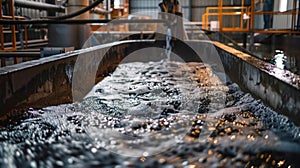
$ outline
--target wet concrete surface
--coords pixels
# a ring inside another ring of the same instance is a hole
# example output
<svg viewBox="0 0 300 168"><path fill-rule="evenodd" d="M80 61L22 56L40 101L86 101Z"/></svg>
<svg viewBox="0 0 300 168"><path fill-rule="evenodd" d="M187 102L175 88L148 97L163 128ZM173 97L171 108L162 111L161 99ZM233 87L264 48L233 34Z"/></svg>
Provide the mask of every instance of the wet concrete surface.
<svg viewBox="0 0 300 168"><path fill-rule="evenodd" d="M300 75L300 58L299 56L300 52L299 48L300 36L298 35L279 35L273 34L275 35L269 35L269 38L268 38L264 41L260 43L256 43L256 44L251 50L251 52L259 58L275 65L279 68L288 70L299 75Z"/></svg>
<svg viewBox="0 0 300 168"><path fill-rule="evenodd" d="M29 109L22 115L11 118L1 124L0 133L0 167L146 167L298 167L300 154L300 128L285 116L278 114L259 100L253 98L250 94L242 92L236 84L230 82L222 83L211 71L210 66L202 63L179 63L175 62L167 63L163 61L159 62L122 64L111 74L98 83L83 101L71 104L66 104L38 109Z"/></svg>

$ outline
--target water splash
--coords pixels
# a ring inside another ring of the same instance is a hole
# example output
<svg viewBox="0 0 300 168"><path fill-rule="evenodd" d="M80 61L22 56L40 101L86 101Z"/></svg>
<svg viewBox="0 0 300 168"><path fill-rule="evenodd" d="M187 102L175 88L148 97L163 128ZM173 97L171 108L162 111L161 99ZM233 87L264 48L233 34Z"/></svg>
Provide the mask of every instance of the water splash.
<svg viewBox="0 0 300 168"><path fill-rule="evenodd" d="M9 124L0 128L0 167L134 167L138 166L145 167L203 167L247 167L264 165L269 168L275 165L283 167L299 167L300 143L300 127L295 125L285 116L277 114L258 100L254 99L250 94L243 93L236 84L227 83L225 86L219 81L212 80L211 69L203 63L183 63L169 62L166 68L163 60L159 62L122 64L109 76L96 85L90 95L81 102L44 108L40 110L30 109L27 114L21 117L19 122ZM222 96L222 91L226 92L225 107L219 107ZM161 153L151 156L157 148ZM130 156L137 155L142 157L127 157L129 152ZM171 144L171 148L165 149ZM123 155L114 154L119 152Z"/></svg>
<svg viewBox="0 0 300 168"><path fill-rule="evenodd" d="M71 65L66 65L65 68L65 72L68 78L69 82L70 83L71 83L73 75L74 69L75 68Z"/></svg>
<svg viewBox="0 0 300 168"><path fill-rule="evenodd" d="M171 55L172 49L171 43L172 37L172 33L170 28L168 28L166 38L166 50L167 60L170 61L171 57L170 59Z"/></svg>

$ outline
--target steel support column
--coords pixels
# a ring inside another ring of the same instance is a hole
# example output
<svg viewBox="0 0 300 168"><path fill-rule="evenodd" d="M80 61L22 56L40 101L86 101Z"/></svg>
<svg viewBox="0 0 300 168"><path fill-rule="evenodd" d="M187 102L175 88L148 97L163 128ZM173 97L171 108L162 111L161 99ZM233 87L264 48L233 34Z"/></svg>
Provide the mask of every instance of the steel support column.
<svg viewBox="0 0 300 168"><path fill-rule="evenodd" d="M192 21L193 19L193 13L192 9L193 3L192 5L192 0L189 0L188 9L189 14L188 17L189 21Z"/></svg>

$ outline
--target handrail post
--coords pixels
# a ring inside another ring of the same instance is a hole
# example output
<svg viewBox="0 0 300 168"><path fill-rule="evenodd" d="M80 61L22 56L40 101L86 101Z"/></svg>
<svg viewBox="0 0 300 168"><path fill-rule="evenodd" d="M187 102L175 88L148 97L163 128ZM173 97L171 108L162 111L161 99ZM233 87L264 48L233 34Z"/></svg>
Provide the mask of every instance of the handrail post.
<svg viewBox="0 0 300 168"><path fill-rule="evenodd" d="M243 20L244 22L243 16L245 12L244 11L244 0L242 0L241 12L240 17L240 28L243 29Z"/></svg>
<svg viewBox="0 0 300 168"><path fill-rule="evenodd" d="M220 33L222 30L222 20L223 16L222 12L223 0L219 0L218 3L218 17L219 23L218 21L219 26L218 24L219 28Z"/></svg>

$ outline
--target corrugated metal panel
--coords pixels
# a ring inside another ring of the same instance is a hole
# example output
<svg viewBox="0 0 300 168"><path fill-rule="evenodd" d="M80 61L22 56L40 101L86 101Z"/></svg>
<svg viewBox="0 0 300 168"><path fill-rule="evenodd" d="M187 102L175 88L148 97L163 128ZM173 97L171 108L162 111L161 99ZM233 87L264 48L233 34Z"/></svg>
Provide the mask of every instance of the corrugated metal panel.
<svg viewBox="0 0 300 168"><path fill-rule="evenodd" d="M138 9L142 9L146 7L149 8L158 7L159 2L161 2L161 0L131 0L130 3L130 7L134 9L134 8Z"/></svg>
<svg viewBox="0 0 300 168"><path fill-rule="evenodd" d="M16 11L17 15L25 16L31 18L38 18L47 17L47 11L39 10L35 9L23 8L16 8ZM37 2L46 3L46 0L26 0L29 1L33 1Z"/></svg>
<svg viewBox="0 0 300 168"><path fill-rule="evenodd" d="M181 6L188 6L189 4L189 0L180 0L179 2Z"/></svg>
<svg viewBox="0 0 300 168"><path fill-rule="evenodd" d="M163 0L130 0L130 3L131 13L142 12L146 13L149 11L159 12L158 4ZM211 6L218 6L218 0L192 0L192 21L200 21L202 20L202 16L205 12L206 7ZM186 20L189 16L189 0L179 0L184 15L183 15ZM241 0L223 0L223 5L225 6L236 5L240 4Z"/></svg>
<svg viewBox="0 0 300 168"><path fill-rule="evenodd" d="M202 21L202 16L205 12L205 8L193 8L192 10L193 16L192 14L193 18L192 16L192 21Z"/></svg>
<svg viewBox="0 0 300 168"><path fill-rule="evenodd" d="M162 1L160 0L130 0L130 14L141 13L145 14L146 15L153 16L151 17L156 18L159 11L159 9L158 4Z"/></svg>
<svg viewBox="0 0 300 168"><path fill-rule="evenodd" d="M217 6L218 5L218 1L216 0L200 0L202 1L198 0L193 0L193 6Z"/></svg>
<svg viewBox="0 0 300 168"><path fill-rule="evenodd" d="M183 17L186 19L188 19L189 15L188 17L189 13L189 9L188 8L184 8L182 9L183 15Z"/></svg>
<svg viewBox="0 0 300 168"><path fill-rule="evenodd" d="M292 26L292 15L274 15L273 18L273 28L276 29L290 29ZM281 2L279 1L274 1L274 11L280 11ZM293 8L293 2L291 1L287 1L287 3L285 7L283 7L287 9L285 10L292 10Z"/></svg>

